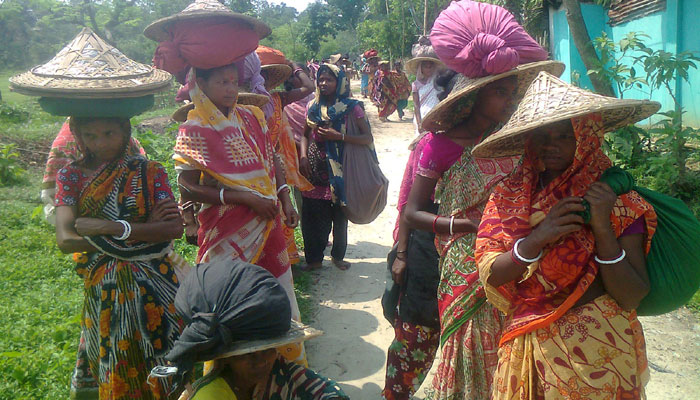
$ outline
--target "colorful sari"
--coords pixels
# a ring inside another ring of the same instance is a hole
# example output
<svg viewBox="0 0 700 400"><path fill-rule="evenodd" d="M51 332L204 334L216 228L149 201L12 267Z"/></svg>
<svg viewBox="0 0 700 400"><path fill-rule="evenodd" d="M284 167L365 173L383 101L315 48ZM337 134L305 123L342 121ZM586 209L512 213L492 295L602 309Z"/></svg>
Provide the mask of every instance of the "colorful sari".
<svg viewBox="0 0 700 400"><path fill-rule="evenodd" d="M274 162L274 152L263 113L255 106L235 105L228 116L224 115L195 83L189 93L195 108L188 113L187 121L180 125L173 156L179 171L195 169L209 175L218 182L219 187L248 192L260 197L277 201ZM293 288L293 281L281 213L272 220L265 220L249 207L241 204L203 204L198 216L199 228L198 234L199 248L197 262L210 262L235 259L258 265L272 273L286 290L290 300L293 318L299 321L300 315ZM293 345L285 350L279 349L289 359L306 363L302 345Z"/></svg>
<svg viewBox="0 0 700 400"><path fill-rule="evenodd" d="M397 103L399 99L399 94L394 83L395 79L392 72L379 69L377 72L376 82L376 86L374 87L373 100L378 109L378 114L380 118L385 118L392 114L397 108Z"/></svg>
<svg viewBox="0 0 700 400"><path fill-rule="evenodd" d="M286 182L292 187L296 187L300 190L309 190L313 189L313 185L299 172L299 160L293 134L286 115L283 109L281 97L278 92L273 92L270 97L273 107L273 114L267 119L268 129L273 147L274 147L282 162L285 173ZM287 250L291 264L296 264L301 260L296 246L294 234L295 229L284 225L283 229L287 245Z"/></svg>
<svg viewBox="0 0 700 400"><path fill-rule="evenodd" d="M561 238L556 244L547 246L539 263L518 282L511 282L497 288L485 284L488 300L507 315L500 344L498 365L494 383L494 399L526 399L594 398L641 399L648 374L643 334L635 312L626 312L607 294L581 306L573 307L598 275L598 264L594 262L595 241L591 228L585 228ZM557 202L568 196L582 196L612 163L600 148L604 132L601 117L596 114L572 120L577 146L573 164L562 174L538 192L539 162L528 153L518 171L496 188L484 212L478 235L476 255L482 282L487 282L495 257L511 250L516 240L529 234ZM646 224L646 252L649 248L656 225L656 216L652 207L634 191L618 197L611 216L612 225L617 237L642 216Z"/></svg>
<svg viewBox="0 0 700 400"><path fill-rule="evenodd" d="M440 282L438 288L438 302L441 330L441 347L432 387L426 390L427 398L444 400L459 399L488 399L491 393L491 382L497 362L497 345L502 326L502 319L496 309L487 302L473 257L476 233L460 233L452 236L444 234L436 235L436 246L440 255ZM442 176L436 190L436 198L440 203L438 215L480 220L482 211L494 185L514 170L517 160L513 158L492 159L476 159L471 157L471 147L465 147L459 161L453 164Z"/></svg>
<svg viewBox="0 0 700 400"><path fill-rule="evenodd" d="M99 399L125 399L130 398L155 399L164 398L163 382L156 381L153 387L148 385L147 378L152 367L165 363L165 356L179 335L182 322L176 314L173 304L179 281L176 273L177 261L170 258L170 242L150 243L131 240L122 241L109 236L85 237L99 251L92 253L75 253L76 271L84 280L85 297L81 325L85 341L88 364L99 385ZM158 163L146 161L142 156L123 158L99 168L92 177L85 177L79 169L71 165L61 170L57 178L58 191L57 206L77 205L80 216L113 221L121 219L134 223L144 223L157 201L172 197L164 169ZM79 190L81 182L86 182L85 187Z"/></svg>
<svg viewBox="0 0 700 400"><path fill-rule="evenodd" d="M54 225L55 214L56 176L59 170L72 162L82 158L83 155L70 129L69 122L65 121L53 142L48 156L42 181L41 199L44 204L44 214L48 222ZM127 155L147 155L136 138L131 137L129 146L127 148Z"/></svg>

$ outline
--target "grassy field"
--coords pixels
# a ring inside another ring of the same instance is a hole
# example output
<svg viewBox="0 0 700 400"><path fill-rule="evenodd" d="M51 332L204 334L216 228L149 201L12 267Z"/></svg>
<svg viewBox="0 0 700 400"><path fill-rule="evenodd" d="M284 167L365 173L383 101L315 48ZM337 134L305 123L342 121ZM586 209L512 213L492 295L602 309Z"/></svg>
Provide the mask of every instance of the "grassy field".
<svg viewBox="0 0 700 400"><path fill-rule="evenodd" d="M0 388L0 399L66 399L79 336L79 318L83 299L82 282L75 272L71 256L62 254L56 246L54 228L44 221L39 197L44 156L64 119L50 116L35 107L35 99L11 95L18 102L8 101L4 105L28 113L27 119L20 122L8 121L0 118L0 144L15 143L22 148L20 165L27 170L20 184L0 188L0 277L0 314L4 323L0 325ZM171 158L176 128L171 125L165 133L139 132L134 133L152 158L165 165L173 185L175 176ZM307 293L312 282L307 274L295 270L296 289L303 320L308 320L314 306ZM175 250L193 263L196 256L196 247L189 245L182 239L175 242ZM147 113L132 121L135 126L144 119L170 115L177 106L171 105ZM2 74L0 78L0 88L6 101L6 77L12 74Z"/></svg>

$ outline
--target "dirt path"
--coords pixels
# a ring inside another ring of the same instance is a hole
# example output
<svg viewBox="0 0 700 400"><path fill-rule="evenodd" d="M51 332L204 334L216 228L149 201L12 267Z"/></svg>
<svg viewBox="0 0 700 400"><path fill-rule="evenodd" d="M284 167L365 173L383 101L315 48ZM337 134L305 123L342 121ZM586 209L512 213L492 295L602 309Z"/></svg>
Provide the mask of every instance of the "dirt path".
<svg viewBox="0 0 700 400"><path fill-rule="evenodd" d="M378 121L376 109L366 100L366 107L373 130L376 148L382 170L390 181L388 204L383 213L370 225L349 225L347 260L353 264L348 271L341 271L333 267L327 258L324 268L313 274L315 285L311 293L318 304L310 324L326 332L323 336L307 343L309 362L314 369L323 375L337 380L352 400L378 400L384 384L386 351L393 337L393 330L383 316L380 301L385 286L386 256L393 243L392 234L397 214L396 205L400 183L408 154L407 146L413 136L413 126L409 117L399 123L395 113L387 124ZM644 326L651 369L651 380L647 387L648 399L681 400L697 398L700 387L700 324L696 316L683 309L660 317L646 317L641 319Z"/></svg>

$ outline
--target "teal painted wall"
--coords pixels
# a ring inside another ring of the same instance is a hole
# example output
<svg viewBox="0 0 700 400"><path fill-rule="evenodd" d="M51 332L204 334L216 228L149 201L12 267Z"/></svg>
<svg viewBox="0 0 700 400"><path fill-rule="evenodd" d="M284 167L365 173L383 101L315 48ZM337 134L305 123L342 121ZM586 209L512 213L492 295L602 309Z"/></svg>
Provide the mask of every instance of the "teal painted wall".
<svg viewBox="0 0 700 400"><path fill-rule="evenodd" d="M676 54L683 51L694 51L700 55L700 36L697 25L700 21L700 1L692 0L668 0L666 10L613 27L607 24L607 12L601 7L589 4L582 4L582 10L591 39L600 36L601 32L606 32L613 41L617 42L630 32L640 32L651 36L644 42L655 51L659 49ZM570 35L564 8L550 11L550 25L552 32L552 50L553 58L564 62L567 66L563 76L564 81L571 82L573 73L579 72L579 85L592 90L592 85L585 72L586 70ZM691 69L688 82L679 81L674 83L673 87L685 111L684 122L690 126L700 127L700 71ZM646 86L642 90L632 89L624 93L624 98L651 99L662 103L662 110L673 110L673 101L664 88L650 92ZM631 58L636 54L629 54L628 65L632 64ZM637 68L638 75L643 74L642 70Z"/></svg>

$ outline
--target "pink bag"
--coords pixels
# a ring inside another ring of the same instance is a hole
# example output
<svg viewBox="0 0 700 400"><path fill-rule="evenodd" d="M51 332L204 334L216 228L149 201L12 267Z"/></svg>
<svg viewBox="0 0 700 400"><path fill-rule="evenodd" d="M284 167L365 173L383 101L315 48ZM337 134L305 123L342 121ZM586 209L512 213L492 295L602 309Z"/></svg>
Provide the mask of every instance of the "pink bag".
<svg viewBox="0 0 700 400"><path fill-rule="evenodd" d="M452 2L449 7L440 13L433 26L430 37L433 48L439 57L450 69L472 78L498 74L508 71L520 64L546 60L549 55L518 23L508 11L499 6L468 0Z"/></svg>

